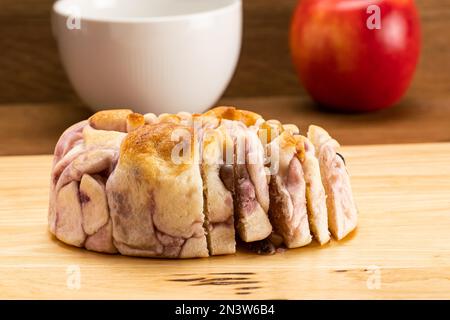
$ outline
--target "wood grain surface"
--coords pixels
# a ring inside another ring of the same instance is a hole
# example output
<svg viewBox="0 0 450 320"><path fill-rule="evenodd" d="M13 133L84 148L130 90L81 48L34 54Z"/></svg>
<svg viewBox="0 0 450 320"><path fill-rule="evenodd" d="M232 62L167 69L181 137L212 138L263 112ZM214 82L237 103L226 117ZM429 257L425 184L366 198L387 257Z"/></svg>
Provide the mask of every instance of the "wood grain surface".
<svg viewBox="0 0 450 320"><path fill-rule="evenodd" d="M262 256L242 251L235 255L185 260L145 259L95 253L65 245L53 238L47 231L48 186L51 156L0 157L0 298L67 299L91 298L132 299L243 299L373 298L378 299L405 298L450 299L450 143L436 144L423 144L345 147L343 151L351 173L355 198L360 212L358 229L345 240L320 247L316 244L270 256Z"/></svg>
<svg viewBox="0 0 450 320"><path fill-rule="evenodd" d="M70 86L60 63L55 42L51 34L50 23L50 13L53 0L0 0L0 103L23 102L49 102L60 101L79 102ZM224 96L229 97L252 96L301 95L305 92L299 85L291 65L287 38L291 14L298 0L244 0L244 32L241 58L234 77ZM448 94L450 90L450 44L448 40L448 31L450 27L450 2L439 0L416 0L421 15L423 34L423 47L421 60L410 92L421 94L425 92L437 95Z"/></svg>

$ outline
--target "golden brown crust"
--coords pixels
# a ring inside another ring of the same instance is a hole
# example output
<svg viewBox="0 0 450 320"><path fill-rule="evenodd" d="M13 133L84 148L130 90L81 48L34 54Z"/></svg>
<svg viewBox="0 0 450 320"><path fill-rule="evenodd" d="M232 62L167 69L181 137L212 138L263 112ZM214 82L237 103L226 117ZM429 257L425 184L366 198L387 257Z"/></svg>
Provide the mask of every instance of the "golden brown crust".
<svg viewBox="0 0 450 320"><path fill-rule="evenodd" d="M242 110L238 110L241 114L241 119L239 120L248 126L251 126L255 124L260 119L263 117L258 114L250 111Z"/></svg>
<svg viewBox="0 0 450 320"><path fill-rule="evenodd" d="M140 156L156 158L166 162L166 166L178 171L184 169L184 164L188 162L192 163L194 156L194 145L195 141L193 137L193 132L192 127L180 125L170 122L163 122L154 124L142 126L127 135L121 146L121 158L124 161L139 161ZM173 158L173 151L184 142L192 147L186 148L182 150L189 153L183 153L184 159L182 163L176 163Z"/></svg>
<svg viewBox="0 0 450 320"><path fill-rule="evenodd" d="M301 136L293 135L289 132L287 131L283 131L277 138L277 139L273 141L279 144L279 146L280 150L284 150L286 153L290 148L294 152L296 157L301 161L303 161L304 157L304 151L305 153L303 142Z"/></svg>
<svg viewBox="0 0 450 320"><path fill-rule="evenodd" d="M249 111L236 109L235 107L229 106L220 106L207 111L203 116L211 116L220 119L232 120L239 121L243 123L247 126L251 126L255 124L258 120L263 118L259 114Z"/></svg>
<svg viewBox="0 0 450 320"><path fill-rule="evenodd" d="M307 138L301 135L294 135L293 137L296 142L296 155L298 159L302 162L303 162L305 158L305 154L306 150L305 149L305 139L307 139Z"/></svg>
<svg viewBox="0 0 450 320"><path fill-rule="evenodd" d="M265 143L269 143L272 141L283 132L283 128L279 122L277 121L271 120L267 120L269 121L264 121L260 126L258 131L258 135L261 141L264 141Z"/></svg>
<svg viewBox="0 0 450 320"><path fill-rule="evenodd" d="M138 128L144 125L145 123L145 119L143 115L138 113L132 113L127 115L127 132L129 132L133 131Z"/></svg>
<svg viewBox="0 0 450 320"><path fill-rule="evenodd" d="M128 109L117 109L115 110L106 110L98 112L89 118L89 123L93 128L97 129L106 130L110 130L123 132L127 132L127 119L128 115L134 113Z"/></svg>
<svg viewBox="0 0 450 320"><path fill-rule="evenodd" d="M280 138L280 144L281 148L297 147L298 142L296 138L288 132L286 131L285 131L281 133Z"/></svg>

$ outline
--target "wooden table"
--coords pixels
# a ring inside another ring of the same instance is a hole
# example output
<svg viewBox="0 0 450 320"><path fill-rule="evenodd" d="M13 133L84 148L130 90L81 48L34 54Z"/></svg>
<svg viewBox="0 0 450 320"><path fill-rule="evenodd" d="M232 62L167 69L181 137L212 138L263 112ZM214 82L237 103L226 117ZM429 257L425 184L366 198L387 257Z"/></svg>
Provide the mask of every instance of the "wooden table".
<svg viewBox="0 0 450 320"><path fill-rule="evenodd" d="M278 118L283 121L295 123L303 127L312 122L325 126L344 144L405 143L450 141L450 47L448 39L448 30L450 26L450 7L448 1L436 0L416 0L421 19L423 40L421 58L408 93L397 107L382 112L348 116L318 112L299 84L291 62L288 44L289 22L298 0L244 0L244 30L242 51L236 71L224 95L225 99L219 102L248 108L261 113L268 118ZM50 154L58 137L66 127L90 115L90 111L82 107L69 83L61 65L55 42L51 33L49 13L54 0L3 0L0 5L0 155L27 154Z"/></svg>
<svg viewBox="0 0 450 320"><path fill-rule="evenodd" d="M297 0L244 0L244 35L241 57L233 79L219 105L233 105L259 112L267 119L274 118L299 125L303 131L309 123L325 126L343 145L376 145L346 147L345 152L354 180L355 195L361 212L360 226L354 236L340 243L333 242L322 250L314 245L280 255L264 257L241 253L235 256L183 261L151 260L101 255L66 246L53 239L46 231L46 218L50 156L58 137L68 126L90 116L92 112L80 104L63 71L51 32L49 11L54 0L3 0L0 6L0 298L291 298L450 298L450 240L449 236L450 152L449 144L413 144L425 142L450 142L450 68L448 32L450 24L450 5L443 0L416 0L421 15L423 40L421 59L408 94L396 107L376 113L346 115L320 111L305 94L299 85L289 57L288 38L289 21ZM68 276L81 271L81 288L72 290L68 284ZM381 275L381 286L377 289L376 277ZM378 145L392 143L410 143L406 145ZM1 157L10 155L31 155L24 157Z"/></svg>
<svg viewBox="0 0 450 320"><path fill-rule="evenodd" d="M51 236L47 230L47 211L51 157L47 155L41 156L0 157L0 298L63 299L95 298L100 299L309 299L361 299L450 298L450 143L427 144L356 146L347 147L342 151L346 158L359 211L359 228L343 241L334 241L320 248L315 242L304 248L294 249L270 256L259 255L240 250L236 255L184 260L146 259L96 253L65 245Z"/></svg>

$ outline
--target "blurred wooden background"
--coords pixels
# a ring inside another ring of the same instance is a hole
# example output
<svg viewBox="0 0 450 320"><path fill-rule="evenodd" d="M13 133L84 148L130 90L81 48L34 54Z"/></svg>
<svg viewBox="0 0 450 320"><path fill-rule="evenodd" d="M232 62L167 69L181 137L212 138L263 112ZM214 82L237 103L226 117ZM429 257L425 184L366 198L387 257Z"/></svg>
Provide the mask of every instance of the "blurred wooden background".
<svg viewBox="0 0 450 320"><path fill-rule="evenodd" d="M53 0L0 0L0 103L21 102L46 102L73 101L77 99L69 84L60 64L55 42L50 31L50 12ZM291 14L298 0L244 0L244 37L241 58L234 77L224 96L229 97L237 97L287 95L296 95L303 93L292 70L287 41L288 31ZM450 1L442 0L416 0L422 20L424 42L421 61L411 90L420 90L430 94L446 94L450 92Z"/></svg>
<svg viewBox="0 0 450 320"><path fill-rule="evenodd" d="M337 123L338 136L345 143L372 143L395 142L450 141L450 0L416 0L422 20L423 42L422 56L411 88L399 106L390 111L369 115L344 117L321 113L315 109L298 82L291 65L287 38L291 14L298 0L244 0L244 36L241 57L237 70L221 102L249 106L269 117L277 116L286 121L316 121L322 124ZM0 154L21 153L43 153L51 151L50 146L64 127L90 114L87 109L80 107L80 102L71 88L60 63L56 46L50 27L50 13L53 0L0 0L0 142ZM401 134L394 139L386 134L375 138L386 129L386 121L397 118L408 125L394 129ZM25 145L17 135L32 135L33 129L41 133L35 144ZM365 132L350 131L340 132L342 126L366 128ZM284 104L282 109L292 111L283 113L274 109L281 100ZM26 113L35 115L35 119L17 120ZM420 125L423 131L421 135L410 132ZM9 146L14 139L18 140L15 147ZM9 123L12 116L16 122Z"/></svg>

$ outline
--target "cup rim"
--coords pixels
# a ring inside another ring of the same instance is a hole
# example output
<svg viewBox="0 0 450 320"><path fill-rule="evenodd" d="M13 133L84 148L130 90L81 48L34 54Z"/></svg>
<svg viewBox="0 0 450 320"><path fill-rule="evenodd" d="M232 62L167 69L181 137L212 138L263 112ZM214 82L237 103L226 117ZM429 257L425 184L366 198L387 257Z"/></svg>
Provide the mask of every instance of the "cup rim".
<svg viewBox="0 0 450 320"><path fill-rule="evenodd" d="M147 17L96 17L87 15L87 16L80 15L79 18L83 21L95 22L110 23L147 23L164 22L173 21L186 20L199 17L206 16L213 14L218 14L231 9L235 7L242 7L242 0L229 0L229 2L219 7L208 10L201 11L183 14L178 14L161 16ZM65 10L64 10L63 6L68 2L76 2L76 0L58 0L53 3L52 9L53 13L63 17L67 18L72 15Z"/></svg>

